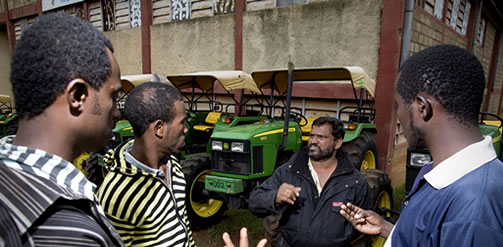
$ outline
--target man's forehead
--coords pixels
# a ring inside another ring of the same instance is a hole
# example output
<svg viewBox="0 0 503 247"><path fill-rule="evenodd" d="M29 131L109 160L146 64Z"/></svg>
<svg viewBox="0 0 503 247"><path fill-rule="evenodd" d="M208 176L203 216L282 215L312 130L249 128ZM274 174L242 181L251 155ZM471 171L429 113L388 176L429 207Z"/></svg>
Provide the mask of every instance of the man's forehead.
<svg viewBox="0 0 503 247"><path fill-rule="evenodd" d="M327 123L323 123L325 124L317 125L313 125L312 127L312 131L310 132L315 132L320 134L327 133L331 134L332 129L331 125Z"/></svg>

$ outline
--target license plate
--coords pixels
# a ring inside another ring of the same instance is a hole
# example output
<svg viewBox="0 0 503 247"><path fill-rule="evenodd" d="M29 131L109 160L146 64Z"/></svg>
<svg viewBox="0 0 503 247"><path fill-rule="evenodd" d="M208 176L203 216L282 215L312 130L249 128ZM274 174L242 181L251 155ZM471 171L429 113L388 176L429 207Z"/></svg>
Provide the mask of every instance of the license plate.
<svg viewBox="0 0 503 247"><path fill-rule="evenodd" d="M243 181L240 179L231 178L209 175L207 175L205 179L205 189L212 191L224 193L229 194L235 194L243 192Z"/></svg>

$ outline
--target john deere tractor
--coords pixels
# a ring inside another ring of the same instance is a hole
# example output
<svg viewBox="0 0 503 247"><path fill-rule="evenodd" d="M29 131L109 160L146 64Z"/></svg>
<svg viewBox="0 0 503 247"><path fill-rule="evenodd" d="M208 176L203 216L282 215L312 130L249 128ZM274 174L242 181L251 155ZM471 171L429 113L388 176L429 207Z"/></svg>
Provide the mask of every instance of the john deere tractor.
<svg viewBox="0 0 503 247"><path fill-rule="evenodd" d="M0 132L1 136L10 135L11 135L15 134L18 126L18 120L17 115L18 114L14 113L11 101L11 97L8 95L4 95L0 94Z"/></svg>
<svg viewBox="0 0 503 247"><path fill-rule="evenodd" d="M228 207L217 194L211 195L204 187L205 177L210 174L211 166L211 161L209 140L212 133L216 130L222 128L228 128L227 120L240 114L242 110L239 106L245 103L244 99L235 97L237 90L259 95L260 91L249 74L238 71L209 71L186 74L172 75L167 76L168 80L184 94L188 110L186 141L186 145L180 156L187 183L187 208L189 219L195 228L204 227L216 222ZM251 117L246 121L257 121L265 117Z"/></svg>
<svg viewBox="0 0 503 247"><path fill-rule="evenodd" d="M251 112L254 116L235 116L221 117L220 123L216 125L210 138L211 152L210 160L201 160L193 162L211 162L211 172L207 172L204 181L204 188L197 185L199 198L193 196L191 203L204 204L207 218L212 217L211 213L218 214L213 208L217 208L211 202L216 201L230 202L231 206L237 208L247 208L249 194L253 188L266 179L295 152L300 149L303 144L303 130L309 130L308 124L313 122L302 114L302 109L291 108L293 82L303 82L350 83L355 96L352 106L348 105L332 112L332 116L338 117L344 120L346 129L343 147L353 160L356 167L363 170L370 185L371 192L374 198L376 208L387 208L380 211L385 212L391 209L391 190L390 181L384 173L378 170L376 143L372 134L376 132L376 128L372 121L375 115L372 98L374 94L375 84L360 67L339 67L330 68L260 71L251 73L253 78L262 93L249 96L255 100L246 100L246 104L240 106Z"/></svg>

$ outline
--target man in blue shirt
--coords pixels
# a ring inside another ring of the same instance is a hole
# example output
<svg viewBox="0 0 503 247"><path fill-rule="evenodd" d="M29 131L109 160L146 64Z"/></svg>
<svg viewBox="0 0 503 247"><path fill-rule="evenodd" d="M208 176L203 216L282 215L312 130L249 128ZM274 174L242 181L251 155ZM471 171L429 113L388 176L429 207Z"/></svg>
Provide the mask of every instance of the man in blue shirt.
<svg viewBox="0 0 503 247"><path fill-rule="evenodd" d="M503 246L503 197L500 192L503 187L503 164L497 159L490 137L483 137L478 126L478 116L483 97L485 85L484 72L480 63L474 55L468 51L452 45L441 45L428 48L410 57L402 67L396 84L395 103L399 120L404 127L404 133L409 145L419 147L428 147L434 162L423 167L419 174L409 195L402 203L401 215L395 226L384 220L374 212L362 209L350 204L341 207L341 214L363 233L380 235L387 238L386 246Z"/></svg>

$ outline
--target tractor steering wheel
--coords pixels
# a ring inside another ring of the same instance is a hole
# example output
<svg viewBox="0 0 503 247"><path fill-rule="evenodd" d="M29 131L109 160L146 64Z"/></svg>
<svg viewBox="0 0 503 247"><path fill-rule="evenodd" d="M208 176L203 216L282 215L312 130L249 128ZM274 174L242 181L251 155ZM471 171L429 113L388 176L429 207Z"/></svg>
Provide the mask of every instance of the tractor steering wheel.
<svg viewBox="0 0 503 247"><path fill-rule="evenodd" d="M298 112L291 111L290 114L290 118L297 122L297 124L298 122L300 127L306 126L308 122L307 118L300 113Z"/></svg>

